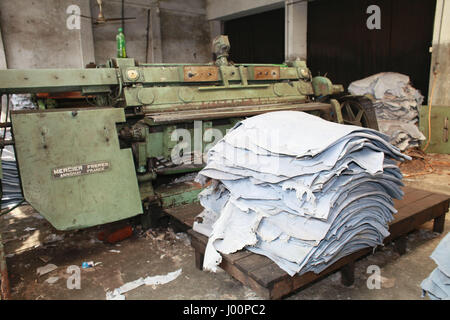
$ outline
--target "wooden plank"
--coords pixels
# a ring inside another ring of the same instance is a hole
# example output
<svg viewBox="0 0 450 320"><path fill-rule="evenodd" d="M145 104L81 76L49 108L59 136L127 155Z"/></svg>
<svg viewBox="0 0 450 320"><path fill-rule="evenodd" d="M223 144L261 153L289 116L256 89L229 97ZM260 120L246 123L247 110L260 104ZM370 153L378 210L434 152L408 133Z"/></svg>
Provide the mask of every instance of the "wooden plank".
<svg viewBox="0 0 450 320"><path fill-rule="evenodd" d="M222 264L221 262L220 267L237 280L254 290L259 296L265 299L269 299L271 298L269 289L263 286L256 282L253 278L248 276L249 275L242 271L234 265L230 263L227 259L223 259Z"/></svg>
<svg viewBox="0 0 450 320"><path fill-rule="evenodd" d="M250 275L255 278L256 281L265 287L269 287L276 281L281 281L287 279L291 279L291 277L283 270L277 265L274 263L269 265L268 265L264 268L257 269L250 272Z"/></svg>
<svg viewBox="0 0 450 320"><path fill-rule="evenodd" d="M250 255L245 257L238 260L234 263L237 267L243 271L248 273L254 270L267 267L268 265L273 264L273 261L265 256L257 254L252 254Z"/></svg>
<svg viewBox="0 0 450 320"><path fill-rule="evenodd" d="M366 248L352 254L341 259L329 267L325 270L318 274L312 272L308 272L304 274L291 277L285 273L284 274L286 275L279 279L275 279L269 282L267 286L270 290L270 295L271 299L279 299L309 284L318 280L335 271L340 269L346 265L368 254L372 251L372 248Z"/></svg>
<svg viewBox="0 0 450 320"><path fill-rule="evenodd" d="M205 236L197 232L196 233L193 229L189 229L187 233L192 237L194 238L205 247L208 241L208 238Z"/></svg>
<svg viewBox="0 0 450 320"><path fill-rule="evenodd" d="M441 203L448 202L449 197L444 195L438 194L430 194L425 197L417 201L412 202L403 207L397 210L399 211L394 216L395 220L393 221L398 221L409 217L413 215L422 211L423 210Z"/></svg>
<svg viewBox="0 0 450 320"><path fill-rule="evenodd" d="M274 283L281 281L288 281L285 279L293 279L293 284L292 286L294 290L299 288L304 285L308 284L309 282L314 281L326 275L339 269L345 265L371 252L373 248L367 248L356 252L342 258L326 269L320 273L316 274L312 272L308 272L302 275L297 275L291 278L286 272L279 268L276 264L272 265L267 268L262 268L254 270L250 273L256 280L264 286L269 287L274 286Z"/></svg>
<svg viewBox="0 0 450 320"><path fill-rule="evenodd" d="M417 189L413 189L408 187L404 187L403 189L404 193L404 197L401 199L394 199L394 207L398 210L402 209L404 207L413 202L419 201L424 198L428 196L433 193L426 191Z"/></svg>
<svg viewBox="0 0 450 320"><path fill-rule="evenodd" d="M244 250L239 251L235 253L226 255L228 260L232 263L234 264L239 260L246 257L255 254L249 251L244 249Z"/></svg>
<svg viewBox="0 0 450 320"><path fill-rule="evenodd" d="M168 214L189 228L192 228L194 223L195 217L203 211L203 207L198 203L193 203L195 204L190 204L169 208L164 209L164 212Z"/></svg>
<svg viewBox="0 0 450 320"><path fill-rule="evenodd" d="M442 197L442 195L433 194L419 202L414 203L403 208L402 212L398 212L399 216L390 226L389 230L391 234L385 241L390 241L413 230L428 221L443 215L448 211L449 200Z"/></svg>
<svg viewBox="0 0 450 320"><path fill-rule="evenodd" d="M190 229L189 231L188 229L188 233L192 238L195 242L195 246L204 252L206 248L206 246L208 239L207 237ZM253 253L249 251L244 249L232 254L229 254L223 255L229 262L233 264L238 260L242 258L244 258L248 256L253 255Z"/></svg>

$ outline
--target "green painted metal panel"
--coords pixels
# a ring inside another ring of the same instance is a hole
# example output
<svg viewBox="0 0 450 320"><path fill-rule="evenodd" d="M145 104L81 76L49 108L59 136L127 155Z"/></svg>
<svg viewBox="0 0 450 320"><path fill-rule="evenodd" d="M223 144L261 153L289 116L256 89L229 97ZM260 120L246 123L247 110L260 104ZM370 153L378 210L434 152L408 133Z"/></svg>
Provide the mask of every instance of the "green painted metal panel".
<svg viewBox="0 0 450 320"><path fill-rule="evenodd" d="M15 70L13 69L0 71L0 91L3 93L24 93L47 92L72 91L80 91L85 87L95 87L119 85L115 69L107 68L101 68L99 69L52 69L30 70Z"/></svg>
<svg viewBox="0 0 450 320"><path fill-rule="evenodd" d="M284 83L279 82L264 85L259 87L246 86L230 87L220 86L216 87L212 86L208 87L209 90L200 90L204 87L186 86L174 86L145 88L141 87L128 87L124 89L124 94L127 106L138 106L145 105L158 106L170 108L174 104L212 102L237 100L248 99L271 99L276 101L307 99L301 92L306 90L305 85L298 82Z"/></svg>
<svg viewBox="0 0 450 320"><path fill-rule="evenodd" d="M146 158L149 158L163 156L170 159L172 150L179 141L177 140L172 140L172 132L178 129L186 129L189 133L191 139L190 144L191 148L194 148L195 143L194 138L195 140L194 122L186 122L169 126L162 126L155 132L149 133L145 143L146 143ZM220 131L223 137L227 132L227 130L231 129L241 118L238 119L228 118L226 123L218 124L213 125L211 121L202 121L202 130L198 133L202 135L201 140L202 142L201 149L204 153L208 145L219 142L217 140L211 141L205 141L204 136L208 129L213 128ZM222 137L214 137L215 140Z"/></svg>
<svg viewBox="0 0 450 320"><path fill-rule="evenodd" d="M88 108L82 109L17 112L12 114L12 120L17 158L25 199L55 227L60 230L77 229L111 222L131 217L143 213L131 149L120 149L116 123L125 122L124 110L120 108Z"/></svg>
<svg viewBox="0 0 450 320"><path fill-rule="evenodd" d="M184 183L179 183L181 184L166 185L159 188L154 191L160 198L162 202L162 207L167 208L198 202L198 195L203 189L199 185L195 185Z"/></svg>
<svg viewBox="0 0 450 320"><path fill-rule="evenodd" d="M450 106L432 106L431 113L431 138L430 143L426 151L430 153L450 154L449 128L450 116ZM421 106L419 109L420 118L419 123L419 128L422 133L426 136L427 140L422 142L422 148L424 148L426 144L428 139L428 106Z"/></svg>
<svg viewBox="0 0 450 320"><path fill-rule="evenodd" d="M217 68L218 75L218 80L215 82L221 82L223 78L222 73L218 72L219 68L211 64L197 65L193 64L179 65L160 65L154 64L145 66L141 65L128 67L122 69L123 78L125 83L141 83L145 84L162 83L176 83L191 82L184 79L183 67L208 67ZM226 78L230 81L241 81L241 76L239 70L239 65L233 66L222 66L221 68ZM289 67L280 67L279 80L294 80L299 78L297 68ZM256 65L252 66L248 65L242 65L244 74L249 81L265 81L256 79L252 71L255 66L260 67L264 65ZM136 70L139 77L135 79L130 79L126 73L130 70Z"/></svg>

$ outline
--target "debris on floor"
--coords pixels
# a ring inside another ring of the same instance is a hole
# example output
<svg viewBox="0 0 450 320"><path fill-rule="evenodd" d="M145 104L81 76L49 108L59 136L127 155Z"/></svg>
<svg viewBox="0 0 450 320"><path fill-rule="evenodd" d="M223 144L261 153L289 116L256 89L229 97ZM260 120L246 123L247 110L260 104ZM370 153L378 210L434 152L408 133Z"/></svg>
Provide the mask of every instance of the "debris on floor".
<svg viewBox="0 0 450 320"><path fill-rule="evenodd" d="M58 267L56 265L52 264L48 264L42 267L39 267L36 271L37 275L40 276L44 275L53 271L57 269Z"/></svg>
<svg viewBox="0 0 450 320"><path fill-rule="evenodd" d="M434 260L437 265L437 268L433 270L429 277L424 280L421 284L422 289L424 294L427 293L431 300L450 300L450 233L448 233L439 244L433 252L430 257Z"/></svg>
<svg viewBox="0 0 450 320"><path fill-rule="evenodd" d="M198 181L203 184L212 178L213 183L200 194L200 202L207 211L201 214L203 218L210 213L217 219L205 234L209 239L205 252L203 268L214 272L222 259L220 253L229 254L245 248L249 251L267 256L290 275L311 271L319 273L341 258L364 247L377 247L389 235L388 224L396 213L392 198L402 198L402 175L394 160L401 161L410 158L388 143L387 136L375 130L332 123L303 112L282 111L264 114L241 121L218 143L209 151L207 165L199 174ZM196 221L193 230L200 232L205 231L205 225Z"/></svg>
<svg viewBox="0 0 450 320"><path fill-rule="evenodd" d="M163 275L151 276L144 278L140 278L134 281L125 284L119 288L113 290L106 293L106 300L125 300L125 296L123 294L135 289L140 286L145 285L150 286L150 285L154 286L158 285L165 284L174 280L182 273L182 269L177 269L179 270L166 274L168 275Z"/></svg>
<svg viewBox="0 0 450 320"><path fill-rule="evenodd" d="M402 162L398 164L405 178L407 178L435 173L442 174L449 174L445 172L450 168L450 163L448 155L442 154L432 154L423 152L420 148L412 148L405 151L404 153L412 158L412 160Z"/></svg>
<svg viewBox="0 0 450 320"><path fill-rule="evenodd" d="M409 77L402 74L390 72L383 72L351 83L348 90L351 94L358 95L367 95L373 100L380 132L387 134L390 138L390 143L396 146L402 151L412 147L418 147L421 141L427 139L419 130L417 126L419 117L418 108L422 103L424 99L420 92L411 86Z"/></svg>
<svg viewBox="0 0 450 320"><path fill-rule="evenodd" d="M64 239L64 235L62 234L59 235L55 234L51 234L44 239L44 244L48 244L61 241Z"/></svg>
<svg viewBox="0 0 450 320"><path fill-rule="evenodd" d="M133 228L131 226L127 225L127 226L121 228L117 230L104 230L100 232L99 231L98 238L100 241L104 241L111 244L115 244L128 238L132 236L133 232Z"/></svg>
<svg viewBox="0 0 450 320"><path fill-rule="evenodd" d="M49 284L53 284L57 282L59 279L59 277L49 277L45 282Z"/></svg>
<svg viewBox="0 0 450 320"><path fill-rule="evenodd" d="M40 256L39 259L45 263L48 263L52 258L48 256Z"/></svg>

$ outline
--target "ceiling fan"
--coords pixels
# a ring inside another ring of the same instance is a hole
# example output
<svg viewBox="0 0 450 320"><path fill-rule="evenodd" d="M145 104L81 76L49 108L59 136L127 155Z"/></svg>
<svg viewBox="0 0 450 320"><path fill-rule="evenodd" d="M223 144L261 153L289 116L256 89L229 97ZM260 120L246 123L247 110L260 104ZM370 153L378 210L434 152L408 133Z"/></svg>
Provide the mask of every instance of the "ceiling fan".
<svg viewBox="0 0 450 320"><path fill-rule="evenodd" d="M134 20L137 18L135 17L131 17L127 18L123 17L124 9L124 1L122 0L122 17L120 18L105 18L104 14L103 13L103 1L101 0L97 0L97 1L99 8L99 13L96 19L92 17L81 15L80 16L84 18L87 18L92 20L92 24L96 25L100 25L105 24L111 22L121 21L130 20Z"/></svg>

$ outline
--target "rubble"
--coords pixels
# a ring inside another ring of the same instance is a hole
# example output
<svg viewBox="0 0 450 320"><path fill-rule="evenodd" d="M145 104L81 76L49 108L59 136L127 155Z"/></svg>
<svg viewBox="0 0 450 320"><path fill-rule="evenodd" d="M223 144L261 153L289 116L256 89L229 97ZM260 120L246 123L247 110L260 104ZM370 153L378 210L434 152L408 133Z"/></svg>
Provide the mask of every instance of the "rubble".
<svg viewBox="0 0 450 320"><path fill-rule="evenodd" d="M163 275L151 276L144 278L140 278L134 281L125 284L118 288L113 290L106 293L106 300L125 300L125 296L123 294L135 289L140 286L145 285L149 286L150 285L154 286L158 285L165 284L174 280L182 273L182 269L177 269L179 270L166 274L168 275Z"/></svg>
<svg viewBox="0 0 450 320"><path fill-rule="evenodd" d="M48 264L42 267L37 268L36 272L38 276L41 276L51 272L57 269L57 266L53 264Z"/></svg>

